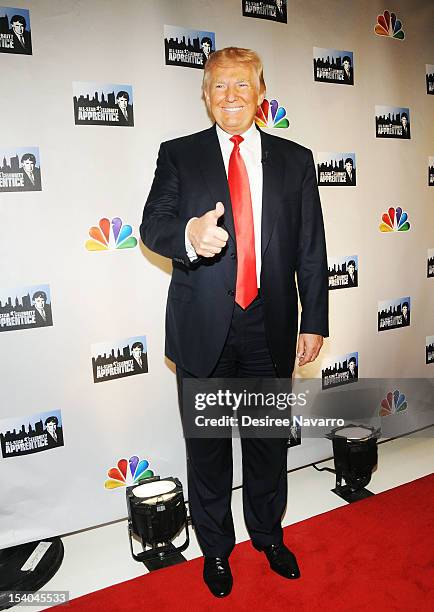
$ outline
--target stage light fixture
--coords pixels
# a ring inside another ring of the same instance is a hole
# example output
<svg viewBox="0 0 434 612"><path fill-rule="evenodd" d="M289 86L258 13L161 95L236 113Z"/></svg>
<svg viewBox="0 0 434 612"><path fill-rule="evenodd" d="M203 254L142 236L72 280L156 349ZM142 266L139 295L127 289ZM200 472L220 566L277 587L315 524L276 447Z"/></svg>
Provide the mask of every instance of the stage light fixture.
<svg viewBox="0 0 434 612"><path fill-rule="evenodd" d="M161 479L158 475L144 480L137 484L127 487L126 496L128 511L128 525L131 554L136 561L143 562L151 570L186 561L180 553L189 546L188 521L181 482L177 478L171 477ZM175 547L171 541L185 529L186 537L182 545ZM143 548L142 552L136 554L133 549L133 535L140 540Z"/></svg>
<svg viewBox="0 0 434 612"><path fill-rule="evenodd" d="M381 434L381 429L362 425L350 424L332 429L326 436L332 441L336 479L336 486L332 491L347 501L352 502L374 494L365 488L371 480L372 472L378 461L377 441ZM343 479L346 485L341 484Z"/></svg>

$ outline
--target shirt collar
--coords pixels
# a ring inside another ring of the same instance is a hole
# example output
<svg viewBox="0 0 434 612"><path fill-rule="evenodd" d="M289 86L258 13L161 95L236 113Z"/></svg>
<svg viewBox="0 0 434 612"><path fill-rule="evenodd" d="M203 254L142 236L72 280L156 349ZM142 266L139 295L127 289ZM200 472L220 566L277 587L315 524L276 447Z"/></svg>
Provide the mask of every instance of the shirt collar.
<svg viewBox="0 0 434 612"><path fill-rule="evenodd" d="M254 121L252 124L244 133L240 134L243 138L246 143L252 142L257 139L259 135L259 131L257 129ZM232 146L230 139L232 136L232 134L226 132L216 123L216 129L218 137L220 141L228 142Z"/></svg>

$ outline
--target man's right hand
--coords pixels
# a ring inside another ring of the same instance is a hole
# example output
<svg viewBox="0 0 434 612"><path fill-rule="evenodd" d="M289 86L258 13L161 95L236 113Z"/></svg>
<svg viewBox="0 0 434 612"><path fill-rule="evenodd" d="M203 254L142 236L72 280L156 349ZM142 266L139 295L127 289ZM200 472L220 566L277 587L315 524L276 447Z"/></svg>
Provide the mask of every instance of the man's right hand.
<svg viewBox="0 0 434 612"><path fill-rule="evenodd" d="M215 209L209 211L200 217L192 220L188 228L187 236L194 248L198 256L208 257L209 258L219 254L226 245L229 236L225 230L217 225L219 219L224 213L224 206L222 202L217 202Z"/></svg>

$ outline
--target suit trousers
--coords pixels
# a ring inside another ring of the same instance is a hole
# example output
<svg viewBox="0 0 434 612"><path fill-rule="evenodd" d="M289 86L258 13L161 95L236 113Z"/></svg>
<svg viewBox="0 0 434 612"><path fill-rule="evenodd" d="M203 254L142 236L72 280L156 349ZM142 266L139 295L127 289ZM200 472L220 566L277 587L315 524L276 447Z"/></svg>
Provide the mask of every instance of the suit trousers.
<svg viewBox="0 0 434 612"><path fill-rule="evenodd" d="M233 471L231 438L186 438L188 481L188 498L193 525L204 556L223 557L229 556L235 544L235 536L231 505ZM253 544L258 549L282 542L281 518L285 510L287 498L287 458L288 438L247 438L241 437L242 451L243 503L244 518ZM254 302L245 310L235 304L229 332L221 355L210 377L219 378L237 378L276 377L276 372L267 344L264 323L262 298L258 296ZM182 419L182 383L184 378L193 376L177 366L177 378L180 409Z"/></svg>

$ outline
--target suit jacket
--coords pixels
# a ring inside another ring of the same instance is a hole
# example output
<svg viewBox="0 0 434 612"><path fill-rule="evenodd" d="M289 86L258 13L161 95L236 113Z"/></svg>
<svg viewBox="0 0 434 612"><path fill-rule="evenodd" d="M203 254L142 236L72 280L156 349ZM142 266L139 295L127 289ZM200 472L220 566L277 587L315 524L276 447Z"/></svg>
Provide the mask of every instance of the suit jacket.
<svg viewBox="0 0 434 612"><path fill-rule="evenodd" d="M128 117L128 120L124 119L126 118L119 107L119 114L118 112L119 120L119 125L130 126L134 125L133 124L133 110L132 105L128 104L126 109Z"/></svg>
<svg viewBox="0 0 434 612"><path fill-rule="evenodd" d="M166 314L166 355L179 366L196 376L205 377L211 373L222 351L231 321L234 305L237 269L235 232L227 178L216 130L215 126L201 132L163 143L160 148L154 180L144 210L140 232L143 242L152 250L173 260L173 272L168 294ZM328 335L328 273L323 221L312 152L293 142L261 132L263 171L261 295L264 303L265 330L274 364L280 376L290 376L294 365L296 348L298 304L295 274L302 307L300 332ZM213 258L201 258L192 264L186 255L184 236L186 223L193 216L200 216L214 208L218 201L224 202L225 210L223 223L229 234L228 243L221 253Z"/></svg>
<svg viewBox="0 0 434 612"><path fill-rule="evenodd" d="M24 181L24 190L29 191L29 190L34 191L41 191L42 187L41 186L41 176L39 168L35 167L33 171L34 181L34 185L31 181L26 172L22 169Z"/></svg>
<svg viewBox="0 0 434 612"><path fill-rule="evenodd" d="M25 46L22 45L18 38L13 29L8 32L13 35L14 50L10 52L17 54L32 54L31 37L31 33L24 29L23 35Z"/></svg>

